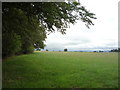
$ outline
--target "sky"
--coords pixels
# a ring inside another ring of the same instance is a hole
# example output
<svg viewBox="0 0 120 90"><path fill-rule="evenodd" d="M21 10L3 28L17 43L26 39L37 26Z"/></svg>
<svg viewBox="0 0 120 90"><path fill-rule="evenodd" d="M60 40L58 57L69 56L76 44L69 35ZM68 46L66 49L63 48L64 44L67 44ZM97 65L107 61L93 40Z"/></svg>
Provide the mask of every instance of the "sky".
<svg viewBox="0 0 120 90"><path fill-rule="evenodd" d="M95 20L93 20L94 26L90 26L90 29L87 28L83 22L79 20L75 25L70 24L70 28L67 28L66 34L64 35L63 35L59 32L51 33L51 34L47 36L47 38L45 42L46 46L45 49L47 49L50 51L63 51L65 47L66 49L67 47L68 51L78 51L93 50L91 51L98 50L110 50L118 47L118 4L119 0L79 0L81 3L83 7L84 5L86 9L95 14L96 14L97 19Z"/></svg>

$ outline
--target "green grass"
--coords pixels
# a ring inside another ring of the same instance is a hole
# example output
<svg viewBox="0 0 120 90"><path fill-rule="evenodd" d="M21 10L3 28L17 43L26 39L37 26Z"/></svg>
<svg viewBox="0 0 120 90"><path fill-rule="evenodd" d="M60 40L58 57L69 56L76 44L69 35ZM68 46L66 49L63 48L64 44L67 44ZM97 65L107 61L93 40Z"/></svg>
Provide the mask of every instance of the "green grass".
<svg viewBox="0 0 120 90"><path fill-rule="evenodd" d="M35 52L35 53L27 55L14 56L7 59L8 60L3 61L3 88L117 88L118 86L118 53L104 53L86 52Z"/></svg>

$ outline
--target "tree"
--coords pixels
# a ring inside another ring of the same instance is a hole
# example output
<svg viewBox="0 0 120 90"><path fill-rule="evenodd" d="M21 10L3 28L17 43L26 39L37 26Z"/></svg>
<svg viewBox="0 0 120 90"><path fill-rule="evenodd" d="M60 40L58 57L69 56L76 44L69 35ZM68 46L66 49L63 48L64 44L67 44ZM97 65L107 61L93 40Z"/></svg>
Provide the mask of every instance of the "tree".
<svg viewBox="0 0 120 90"><path fill-rule="evenodd" d="M99 50L101 51L98 52L105 52L103 51Z"/></svg>
<svg viewBox="0 0 120 90"><path fill-rule="evenodd" d="M113 49L109 52L120 52L120 48L116 49Z"/></svg>
<svg viewBox="0 0 120 90"><path fill-rule="evenodd" d="M2 4L2 8L3 26L3 32L2 30L3 38L2 36L3 42L3 54L6 56L8 56L12 53L10 52L5 52L13 49L7 48L8 46L6 45L9 45L15 49L14 51L14 55L16 53L29 53L33 52L33 49L36 48L44 48L45 45L44 42L47 37L47 33L48 34L55 31L56 29L63 34L65 34L66 28L68 28L70 24L70 23L75 24L77 20L82 20L89 29L89 25L94 25L91 19L96 19L95 14L92 13L88 11L85 7L81 6L81 4L76 2L48 2L50 3L44 2L3 2ZM17 38L14 38L11 39L14 41L14 44L12 42L8 44L6 44L9 39L10 38L11 38L10 32L11 33ZM17 44L15 44L15 43L19 43ZM17 48L19 47L20 49ZM7 35L7 39L6 37ZM17 37L19 37L18 39ZM18 46L15 46L16 45Z"/></svg>
<svg viewBox="0 0 120 90"><path fill-rule="evenodd" d="M16 8L11 8L7 14L8 15L4 15L3 13L3 28L2 32L3 36L2 35L3 41L3 57L10 56L12 54L18 54L25 53L23 54L32 53L34 49L35 48L37 47L44 48L45 44L44 46L43 42L44 41L46 37L46 33L44 29L44 28L38 26L40 25L38 21L37 23L37 18L33 17L32 19L34 24L32 26L31 24L28 19L28 18L24 13L22 10L14 9ZM18 41L15 37L15 36L19 36L20 39L19 42L20 45L16 44ZM13 50L14 47L14 49L18 49L18 47L21 49L17 50ZM9 46L12 47L12 48L9 48ZM11 38L11 34L13 35ZM15 42L12 42L13 40ZM36 44L36 46L33 45ZM10 41L11 39L12 41ZM11 52L8 52L9 51ZM14 53L11 53L12 52Z"/></svg>
<svg viewBox="0 0 120 90"><path fill-rule="evenodd" d="M65 52L69 51L66 49L68 48L64 49Z"/></svg>
<svg viewBox="0 0 120 90"><path fill-rule="evenodd" d="M92 19L96 19L95 14L92 13L85 9L86 8L80 5L82 4L75 2L67 2L69 3L63 2L60 3L56 2L48 2L50 3L44 2L39 2L41 3L35 2L26 2L22 3L19 2L15 3L3 3L3 11L4 13L8 12L10 8L14 8L21 9L24 13L25 11L26 16L28 17L30 21L32 21L31 18L32 17L35 15L40 22L47 30L51 32L55 31L55 27L54 29L55 26L60 32L65 33L65 28L69 26L69 23L75 24L73 23L77 22L75 21L80 19L84 22L85 22L87 27L89 27L89 25L93 25L92 21L90 20Z"/></svg>
<svg viewBox="0 0 120 90"><path fill-rule="evenodd" d="M36 51L41 51L41 49L39 48L37 48Z"/></svg>

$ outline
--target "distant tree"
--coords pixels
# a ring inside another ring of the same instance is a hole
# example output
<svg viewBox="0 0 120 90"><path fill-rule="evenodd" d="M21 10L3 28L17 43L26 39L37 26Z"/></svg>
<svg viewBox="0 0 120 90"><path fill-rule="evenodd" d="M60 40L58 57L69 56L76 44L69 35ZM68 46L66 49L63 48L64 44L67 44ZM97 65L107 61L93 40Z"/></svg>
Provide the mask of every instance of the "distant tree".
<svg viewBox="0 0 120 90"><path fill-rule="evenodd" d="M41 51L41 49L39 48L37 48L36 51Z"/></svg>
<svg viewBox="0 0 120 90"><path fill-rule="evenodd" d="M48 51L48 49L45 50Z"/></svg>
<svg viewBox="0 0 120 90"><path fill-rule="evenodd" d="M69 51L66 49L68 48L64 49L65 52Z"/></svg>
<svg viewBox="0 0 120 90"><path fill-rule="evenodd" d="M116 49L113 49L109 52L120 52L120 48Z"/></svg>
<svg viewBox="0 0 120 90"><path fill-rule="evenodd" d="M105 52L103 51L99 50L101 51L98 52Z"/></svg>
<svg viewBox="0 0 120 90"><path fill-rule="evenodd" d="M120 48L118 48L118 52L120 52Z"/></svg>

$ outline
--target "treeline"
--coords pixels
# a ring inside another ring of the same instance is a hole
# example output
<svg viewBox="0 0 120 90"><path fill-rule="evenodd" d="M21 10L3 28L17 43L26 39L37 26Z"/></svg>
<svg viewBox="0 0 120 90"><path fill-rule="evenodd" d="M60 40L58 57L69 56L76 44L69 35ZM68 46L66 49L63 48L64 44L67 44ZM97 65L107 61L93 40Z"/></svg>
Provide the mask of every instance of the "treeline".
<svg viewBox="0 0 120 90"><path fill-rule="evenodd" d="M120 52L120 48L116 49L113 49L109 52Z"/></svg>
<svg viewBox="0 0 120 90"><path fill-rule="evenodd" d="M48 3L46 2L8 2L3 2L2 5L2 54L3 58L9 56L17 54L23 54L32 53L35 47L36 48L44 48L45 46L44 42L47 37L47 34L55 31L56 29L63 34L65 34L66 28L70 26L69 25L70 23L74 24L76 21L77 20L82 20L88 28L90 26L88 25L93 25L91 19L96 19L95 16L95 14L91 13L82 6L81 5L80 3L74 2L51 2Z"/></svg>

